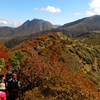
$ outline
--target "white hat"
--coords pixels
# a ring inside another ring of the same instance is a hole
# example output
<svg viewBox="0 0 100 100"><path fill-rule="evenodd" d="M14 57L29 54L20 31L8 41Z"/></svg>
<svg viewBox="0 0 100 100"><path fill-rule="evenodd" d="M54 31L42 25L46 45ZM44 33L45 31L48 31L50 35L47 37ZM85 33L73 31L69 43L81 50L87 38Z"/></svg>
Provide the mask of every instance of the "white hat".
<svg viewBox="0 0 100 100"><path fill-rule="evenodd" d="M6 88L5 87L5 83L0 83L0 90L5 90Z"/></svg>

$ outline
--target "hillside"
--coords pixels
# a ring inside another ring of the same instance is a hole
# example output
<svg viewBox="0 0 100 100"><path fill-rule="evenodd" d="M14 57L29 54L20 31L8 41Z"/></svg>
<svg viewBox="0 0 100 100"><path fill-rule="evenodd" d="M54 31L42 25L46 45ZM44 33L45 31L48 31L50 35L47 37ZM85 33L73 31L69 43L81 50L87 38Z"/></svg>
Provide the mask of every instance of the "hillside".
<svg viewBox="0 0 100 100"><path fill-rule="evenodd" d="M13 35L14 31L14 28L6 27L0 27L0 41L1 39L1 38L8 37L12 35Z"/></svg>
<svg viewBox="0 0 100 100"><path fill-rule="evenodd" d="M71 71L73 71L73 72L79 68L81 68L83 66L84 66L83 69L87 66L88 69L88 67L92 69L92 67L95 61L96 58L98 63L99 59L100 61L99 57L100 59L100 43L92 40L92 44L90 41L91 44L89 44L89 40L91 40L91 38L89 39L88 37L88 40L86 39L85 38L80 40L72 40L69 38L58 32L59 33L51 33L41 36L34 38L22 43L22 44L19 45L14 48L11 49L11 53L12 52L19 49L26 50L28 52L29 49L30 51L30 53L35 51L39 54L39 56L46 60L47 59L53 60L52 59L52 57L57 57L59 62L60 61L68 66L70 66ZM94 43L95 42L95 45L91 45ZM97 41L99 41L98 39ZM88 44L87 42L88 41ZM80 64L80 67L79 66Z"/></svg>
<svg viewBox="0 0 100 100"><path fill-rule="evenodd" d="M84 43L86 41L87 44L91 44L93 45L97 44L95 45L100 44L100 38L99 40L100 36L100 31L88 31L90 32L85 32L78 36L74 37L74 39L77 39L82 40L80 39L84 40L85 39ZM5 47L11 48L27 40L32 38L43 34L48 34L46 32L50 33L49 32L49 29L48 31L44 31L35 33L33 34L22 36L20 36L16 37L4 42L4 44L7 46ZM92 43L92 41L93 41L93 42Z"/></svg>
<svg viewBox="0 0 100 100"><path fill-rule="evenodd" d="M77 37L75 38L81 40L82 41L86 44L91 45L100 45L100 31L92 31L84 33Z"/></svg>
<svg viewBox="0 0 100 100"><path fill-rule="evenodd" d="M2 73L8 72L10 64L12 66L12 70L17 69L18 71L19 78L21 82L21 84L23 84L21 88L24 94L22 98L24 98L24 100L32 100L33 98L37 100L51 100L49 99L58 100L67 100L65 99L72 100L100 100L100 38L100 31L94 31L81 33L81 34L74 38L70 38L62 33L63 32L56 32L53 29L54 32L49 32L49 29L48 31L44 31L37 33L20 37L14 38L11 43L11 49L7 49L2 43L0 47L5 49L2 50L6 51L2 54L6 54L8 56L1 56L1 58L7 57L7 59L0 59L2 67L0 70L1 74ZM76 24L78 23L77 21ZM15 45L14 43L15 40Z"/></svg>
<svg viewBox="0 0 100 100"><path fill-rule="evenodd" d="M5 60L8 60L9 58L8 54L7 53L8 50L4 44L0 42L0 73L1 75L1 71L2 71L5 64ZM3 72L5 72L4 70Z"/></svg>
<svg viewBox="0 0 100 100"><path fill-rule="evenodd" d="M89 31L93 31L100 30L100 15L96 15L89 17L77 20L73 22L62 25L64 26L59 27L59 29L57 30L61 31L65 34L70 37L75 37L80 35Z"/></svg>
<svg viewBox="0 0 100 100"><path fill-rule="evenodd" d="M100 44L97 43L96 45L88 44L86 39L85 38L71 39L64 35L60 32L54 32L32 38L18 45L11 49L7 52L9 56L10 57L9 62L13 67L14 68L18 68L19 72L19 79L20 77L22 83L24 83L22 88L25 94L23 98L27 100L30 98L38 99L42 98L44 100L50 99L59 100L65 100L65 98L69 100L73 99L76 100L85 100L83 99L90 100L99 100L100 98L100 94L99 90L100 84Z"/></svg>
<svg viewBox="0 0 100 100"><path fill-rule="evenodd" d="M6 53L7 49L6 46L1 42L0 43L0 51L5 51Z"/></svg>

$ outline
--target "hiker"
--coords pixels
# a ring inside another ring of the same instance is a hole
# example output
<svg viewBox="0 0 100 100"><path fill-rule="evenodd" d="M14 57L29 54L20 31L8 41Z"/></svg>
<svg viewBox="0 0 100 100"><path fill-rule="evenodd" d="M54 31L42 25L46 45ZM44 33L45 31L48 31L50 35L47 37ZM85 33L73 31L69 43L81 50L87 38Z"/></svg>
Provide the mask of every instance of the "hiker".
<svg viewBox="0 0 100 100"><path fill-rule="evenodd" d="M6 100L6 92L5 91L6 89L4 81L4 75L1 75L0 78L0 100Z"/></svg>
<svg viewBox="0 0 100 100"><path fill-rule="evenodd" d="M8 72L6 75L5 81L6 85L8 81L12 76L12 72Z"/></svg>
<svg viewBox="0 0 100 100"><path fill-rule="evenodd" d="M17 74L13 73L11 76L11 77L8 81L6 90L7 90L9 94L7 98L7 100L15 100L18 96L19 87L18 87Z"/></svg>
<svg viewBox="0 0 100 100"><path fill-rule="evenodd" d="M4 83L5 81L5 77L2 73L2 75L0 75L0 83Z"/></svg>

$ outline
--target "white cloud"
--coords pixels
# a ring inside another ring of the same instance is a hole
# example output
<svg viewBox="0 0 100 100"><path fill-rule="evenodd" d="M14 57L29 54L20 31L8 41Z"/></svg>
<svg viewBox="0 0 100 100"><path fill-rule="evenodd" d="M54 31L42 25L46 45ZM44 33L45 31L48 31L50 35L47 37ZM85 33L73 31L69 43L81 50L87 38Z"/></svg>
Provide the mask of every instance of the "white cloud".
<svg viewBox="0 0 100 100"><path fill-rule="evenodd" d="M91 16L96 14L92 11L86 11L86 14Z"/></svg>
<svg viewBox="0 0 100 100"><path fill-rule="evenodd" d="M13 21L9 23L11 26L16 26L14 27L19 26L22 24L21 22Z"/></svg>
<svg viewBox="0 0 100 100"><path fill-rule="evenodd" d="M7 25L8 24L6 20L2 19L0 19L0 25L5 25L3 24Z"/></svg>
<svg viewBox="0 0 100 100"><path fill-rule="evenodd" d="M0 26L5 26L16 27L21 25L22 23L21 22L13 21L8 21L4 19L1 19L0 17Z"/></svg>
<svg viewBox="0 0 100 100"><path fill-rule="evenodd" d="M100 0L92 0L91 4L90 2L90 7L95 9L96 8L100 8Z"/></svg>
<svg viewBox="0 0 100 100"><path fill-rule="evenodd" d="M52 6L48 6L45 8L34 8L34 10L45 11L53 13L58 13L62 11L58 8Z"/></svg>
<svg viewBox="0 0 100 100"><path fill-rule="evenodd" d="M100 0L92 0L92 2L90 2L89 7L90 5L90 10L89 10L86 12L88 16L89 15L93 15L97 14L100 15Z"/></svg>
<svg viewBox="0 0 100 100"><path fill-rule="evenodd" d="M77 13L73 13L75 14L73 15L82 16L82 13L76 12Z"/></svg>

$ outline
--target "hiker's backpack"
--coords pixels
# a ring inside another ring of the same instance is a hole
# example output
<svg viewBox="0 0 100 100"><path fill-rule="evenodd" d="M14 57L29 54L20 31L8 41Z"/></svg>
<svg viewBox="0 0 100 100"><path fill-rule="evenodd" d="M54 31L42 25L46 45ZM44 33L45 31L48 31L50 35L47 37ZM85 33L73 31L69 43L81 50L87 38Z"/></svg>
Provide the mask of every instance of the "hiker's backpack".
<svg viewBox="0 0 100 100"><path fill-rule="evenodd" d="M8 81L12 76L12 72L8 72L6 75L6 77L5 81L8 82Z"/></svg>
<svg viewBox="0 0 100 100"><path fill-rule="evenodd" d="M18 86L18 81L15 79L11 78L8 80L8 84L7 89L9 91L16 91L14 90L18 91L19 87Z"/></svg>
<svg viewBox="0 0 100 100"><path fill-rule="evenodd" d="M11 78L8 80L8 84L6 90L8 93L8 97L10 98L12 98L8 100L13 100L13 99L16 100L14 99L18 97L19 88L18 85L18 81L15 79Z"/></svg>

